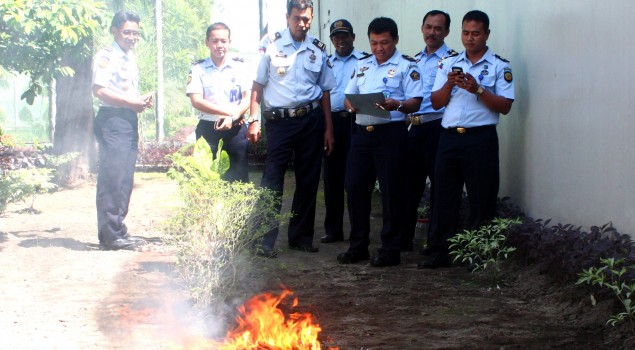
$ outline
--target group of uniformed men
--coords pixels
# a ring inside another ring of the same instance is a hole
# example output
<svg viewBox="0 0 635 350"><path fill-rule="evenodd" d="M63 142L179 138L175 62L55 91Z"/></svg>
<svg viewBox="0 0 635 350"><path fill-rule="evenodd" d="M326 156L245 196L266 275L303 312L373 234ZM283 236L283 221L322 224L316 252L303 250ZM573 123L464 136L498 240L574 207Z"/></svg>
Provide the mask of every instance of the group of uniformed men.
<svg viewBox="0 0 635 350"><path fill-rule="evenodd" d="M215 151L221 138L232 165L224 177L231 181L247 181L247 142L258 142L262 123L266 123L267 153L261 186L273 190L281 199L285 175L289 162L293 160L296 182L288 231L289 248L306 252L318 252L313 244L316 202L320 173L323 168L326 213L322 243L342 242L345 200L351 225L349 249L336 257L343 265L368 260L373 267L393 266L400 263L400 252L412 250L417 210L429 177L432 219L427 248L421 252L428 257L418 264L418 268L435 268L450 265L447 239L456 233L459 209L465 184L470 206L468 228L474 228L494 218L499 182L497 125L500 114L508 114L514 99L513 79L509 62L491 52L486 43L490 32L488 15L480 11L470 11L463 17L461 37L465 50L460 53L448 48L444 41L450 30L450 15L434 9L424 16L421 28L425 47L411 59L397 50L399 38L397 25L391 18L379 17L371 21L367 32L372 55L354 49L355 34L351 23L344 19L334 21L330 27L330 38L336 52L328 57L324 44L308 33L313 17L312 0L289 0L287 7L287 28L263 39L260 43L262 55L252 86L242 59L229 56L230 30L224 23L214 23L207 28L206 44L210 50L210 57L195 64L191 70L186 92L200 115L195 137L204 137ZM380 249L371 257L369 246L371 200L376 180L379 184L383 214ZM128 234L111 233L105 220L99 220L100 241L105 249L129 249L137 244ZM346 98L346 94L378 93L384 96L371 107L386 111L383 117L365 113ZM259 242L256 252L263 257L274 257L278 226L274 226ZM102 179L98 184L98 213L116 214L121 226L128 208L100 207L101 183L111 186L115 179ZM119 42L118 37L135 38L113 24L114 48L130 54ZM116 104L139 113L150 101L136 109ZM102 99L102 109L108 110L110 101ZM109 87L96 80L94 87ZM103 64L97 63L94 70L98 72ZM242 117L249 109L249 118Z"/></svg>

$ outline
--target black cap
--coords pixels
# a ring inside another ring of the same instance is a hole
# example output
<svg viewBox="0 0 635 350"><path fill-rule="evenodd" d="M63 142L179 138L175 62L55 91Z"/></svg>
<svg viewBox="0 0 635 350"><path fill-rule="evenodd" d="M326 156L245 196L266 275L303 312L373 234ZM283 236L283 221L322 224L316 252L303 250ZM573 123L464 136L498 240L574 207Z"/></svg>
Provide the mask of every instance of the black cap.
<svg viewBox="0 0 635 350"><path fill-rule="evenodd" d="M332 36L337 33L347 33L354 34L353 32L353 28L351 24L348 20L342 19L333 22L330 27L330 35L328 36Z"/></svg>

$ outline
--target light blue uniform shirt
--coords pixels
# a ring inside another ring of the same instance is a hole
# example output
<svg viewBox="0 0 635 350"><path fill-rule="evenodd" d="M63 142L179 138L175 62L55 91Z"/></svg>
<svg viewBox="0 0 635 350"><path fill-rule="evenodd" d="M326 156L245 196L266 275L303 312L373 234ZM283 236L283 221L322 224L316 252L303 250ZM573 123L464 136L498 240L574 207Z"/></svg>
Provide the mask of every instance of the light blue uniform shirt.
<svg viewBox="0 0 635 350"><path fill-rule="evenodd" d="M193 66L190 72L186 89L186 94L196 93L202 95L204 99L218 105L240 105L242 98L242 92L251 90L251 77L248 76L249 70L244 62L238 58L226 57L224 66L218 67L216 66L210 57L205 60L197 63ZM216 121L218 117L227 117L225 116L211 115L200 112L199 119L211 121Z"/></svg>
<svg viewBox="0 0 635 350"><path fill-rule="evenodd" d="M444 107L436 111L432 106L430 98L437 73L439 70L438 66L440 60L455 52L454 50L448 48L445 42L440 48L431 54L427 54L425 48L415 56L419 68L422 75L423 95L423 99L419 111L412 114L417 115L427 114L419 119L423 123L439 119L443 116Z"/></svg>
<svg viewBox="0 0 635 350"><path fill-rule="evenodd" d="M107 48L99 50L95 56L93 61L92 72L92 84L104 87L117 93L131 97L139 97L138 85L139 77L139 72L132 49L125 53L115 41L111 46ZM100 106L109 107L117 107L107 103L100 100Z"/></svg>
<svg viewBox="0 0 635 350"><path fill-rule="evenodd" d="M263 101L265 107L286 108L292 108L310 103L322 97L322 92L332 90L335 86L335 80L332 70L327 64L327 55L316 44L320 43L312 36L308 34L297 50L294 46L294 42L288 28L280 32L279 38L270 42L260 61L255 81L264 86Z"/></svg>
<svg viewBox="0 0 635 350"><path fill-rule="evenodd" d="M353 50L350 55L343 57L340 56L335 53L328 58L335 76L336 86L331 92L331 110L337 112L346 110L344 105L345 95L345 90L355 70L358 60L367 55L359 51Z"/></svg>
<svg viewBox="0 0 635 350"><path fill-rule="evenodd" d="M439 90L447 80L447 74L455 66L461 67L465 73L470 73L485 90L514 101L514 86L510 63L495 55L488 49L484 55L476 64L472 64L467 58L465 52L453 57L448 57L439 63L439 70L432 91ZM464 127L468 128L489 125L496 125L499 121L499 113L492 111L478 99L476 95L458 87L454 87L448 104L445 109L441 125L445 128Z"/></svg>
<svg viewBox="0 0 635 350"><path fill-rule="evenodd" d="M387 90L390 98L401 101L416 97L421 98L423 89L421 82L421 75L418 67L415 62L404 58L397 49L393 56L385 62L379 65L374 55L362 60L358 61L355 72L345 91L348 94L363 94L380 92ZM369 125L382 124L391 122L404 121L406 116L402 111L390 111L390 119L386 119L362 114L357 114L356 119L356 123L360 125Z"/></svg>

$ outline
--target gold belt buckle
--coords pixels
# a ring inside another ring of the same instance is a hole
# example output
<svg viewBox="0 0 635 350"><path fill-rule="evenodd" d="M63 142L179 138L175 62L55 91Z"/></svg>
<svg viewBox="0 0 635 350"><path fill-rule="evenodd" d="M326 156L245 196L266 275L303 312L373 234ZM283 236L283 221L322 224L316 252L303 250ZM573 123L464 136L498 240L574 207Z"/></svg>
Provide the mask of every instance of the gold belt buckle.
<svg viewBox="0 0 635 350"><path fill-rule="evenodd" d="M421 123L421 121L420 116L412 116L411 119L411 124L416 125L420 125Z"/></svg>
<svg viewBox="0 0 635 350"><path fill-rule="evenodd" d="M307 108L305 107L301 107L296 109L294 114L295 114L296 117L302 117L307 114Z"/></svg>
<svg viewBox="0 0 635 350"><path fill-rule="evenodd" d="M465 128L461 127L457 127L456 130L458 133L462 134L466 133L467 130Z"/></svg>
<svg viewBox="0 0 635 350"><path fill-rule="evenodd" d="M371 132L375 130L375 129L373 125L369 125L365 127L366 131Z"/></svg>

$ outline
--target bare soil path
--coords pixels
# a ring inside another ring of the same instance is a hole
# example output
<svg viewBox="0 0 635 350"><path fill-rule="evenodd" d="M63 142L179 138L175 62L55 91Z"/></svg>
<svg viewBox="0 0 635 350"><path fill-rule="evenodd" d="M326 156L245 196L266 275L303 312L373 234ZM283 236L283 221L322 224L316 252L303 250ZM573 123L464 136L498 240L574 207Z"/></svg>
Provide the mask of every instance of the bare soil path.
<svg viewBox="0 0 635 350"><path fill-rule="evenodd" d="M20 214L23 204L11 205L0 218L0 349L183 349L194 348L191 342L196 336L197 330L187 293L182 289L174 268L174 256L161 242L160 224L176 203L176 186L161 174L137 173L127 224L133 234L147 238L150 243L142 252L103 252L98 249L95 229L94 184L89 184L39 197L34 204L41 214ZM339 265L335 258L339 252L345 251L348 243L319 244L323 207L319 205L316 221L316 245L320 245L320 253L312 254L288 250L284 230L276 246L283 251L277 259L262 259L255 294L267 291L277 292L282 284L293 290L303 308L315 315L323 330L321 338L326 345L349 349L608 349L604 326L611 303L600 303L592 313L588 300L582 299L570 288L550 286L537 272L530 269L507 268L500 283L467 272L463 267L426 271L417 270L416 263L422 258L415 253L403 253L401 266L379 269L365 264ZM374 215L371 247L377 247L381 217Z"/></svg>

